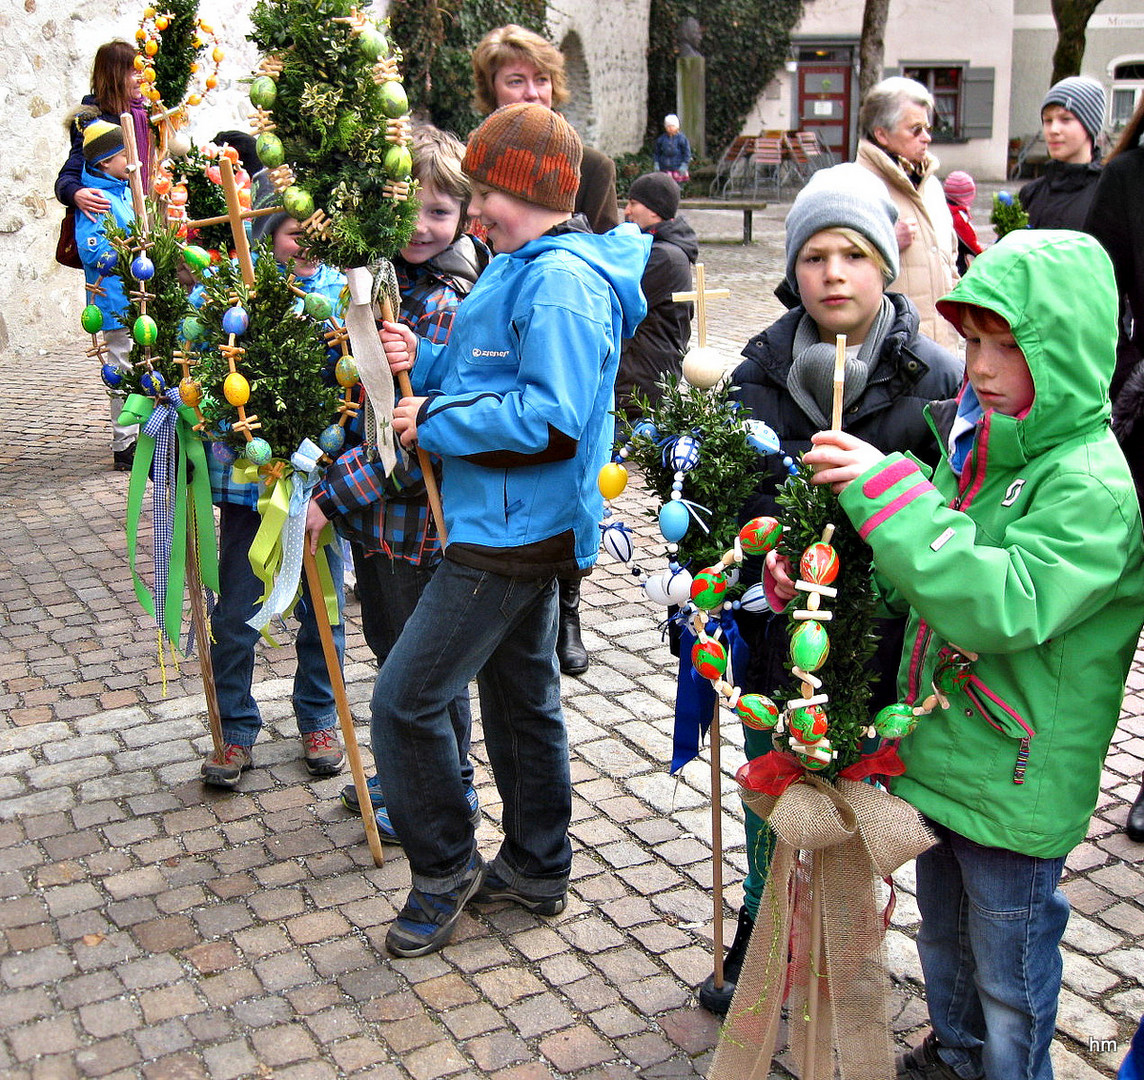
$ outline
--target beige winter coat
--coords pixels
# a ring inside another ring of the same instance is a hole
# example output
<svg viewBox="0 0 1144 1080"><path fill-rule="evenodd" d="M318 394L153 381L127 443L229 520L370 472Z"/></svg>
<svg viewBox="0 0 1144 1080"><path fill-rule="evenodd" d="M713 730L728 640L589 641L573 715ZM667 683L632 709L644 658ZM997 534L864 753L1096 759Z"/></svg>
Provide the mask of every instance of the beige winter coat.
<svg viewBox="0 0 1144 1080"><path fill-rule="evenodd" d="M936 301L951 290L956 279L956 234L941 184L935 174L939 162L934 157L927 156L923 182L916 188L901 166L873 143L863 138L858 144L857 162L882 179L899 212L899 220L914 221L917 226L916 238L900 255L900 275L886 288L907 295L917 308L920 316L920 332L953 351L959 349L958 336L950 325L936 310Z"/></svg>

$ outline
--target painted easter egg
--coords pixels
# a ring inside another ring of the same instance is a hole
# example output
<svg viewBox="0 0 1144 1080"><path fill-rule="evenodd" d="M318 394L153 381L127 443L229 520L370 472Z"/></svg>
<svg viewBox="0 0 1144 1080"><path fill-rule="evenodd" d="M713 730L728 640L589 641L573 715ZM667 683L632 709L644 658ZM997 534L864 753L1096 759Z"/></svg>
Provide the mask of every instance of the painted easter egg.
<svg viewBox="0 0 1144 1080"><path fill-rule="evenodd" d="M223 394L228 403L234 406L243 406L249 401L250 393L250 386L248 381L241 373L231 372L226 376L223 386Z"/></svg>
<svg viewBox="0 0 1144 1080"><path fill-rule="evenodd" d="M403 146L392 146L387 151L384 158L384 167L386 172L391 179L401 181L406 180L410 177L413 163L411 154L408 148Z"/></svg>
<svg viewBox="0 0 1144 1080"><path fill-rule="evenodd" d="M238 335L243 334L249 326L249 315L241 305L235 305L228 308L224 313L222 319L222 328L224 333Z"/></svg>
<svg viewBox="0 0 1144 1080"><path fill-rule="evenodd" d="M597 486L603 498L609 500L616 498L625 490L628 479L627 469L621 464L614 462L610 462L601 467L597 480Z"/></svg>
<svg viewBox="0 0 1144 1080"><path fill-rule="evenodd" d="M773 701L764 695L758 694L745 694L740 697L736 707L736 712L744 725L752 729L766 731L774 728L780 715L780 711Z"/></svg>
<svg viewBox="0 0 1144 1080"><path fill-rule="evenodd" d="M694 668L703 677L709 679L716 679L725 672L727 665L727 657L725 649L719 642L712 640L705 641L698 641L692 646L691 659Z"/></svg>
<svg viewBox="0 0 1144 1080"><path fill-rule="evenodd" d="M800 560L800 577L806 581L824 585L828 585L836 579L839 571L839 562L837 554L832 545L820 541L811 545L804 551Z"/></svg>
<svg viewBox="0 0 1144 1080"><path fill-rule="evenodd" d="M776 453L781 449L781 444L777 435L769 425L757 418L744 422L744 429L747 443L759 453L764 455Z"/></svg>
<svg viewBox="0 0 1144 1080"><path fill-rule="evenodd" d="M827 631L820 621L808 620L798 625L791 635L790 648L790 655L794 665L807 672L812 672L821 667L828 657L830 645Z"/></svg>
<svg viewBox="0 0 1144 1080"><path fill-rule="evenodd" d="M697 346L688 351L682 363L682 374L689 385L702 389L709 389L717 384L728 369L727 363L719 351L708 346L701 348Z"/></svg>
<svg viewBox="0 0 1144 1080"><path fill-rule="evenodd" d="M154 319L147 315L141 315L134 321L132 332L134 339L139 345L146 346L153 345L157 339L158 333L158 327Z"/></svg>
<svg viewBox="0 0 1144 1080"><path fill-rule="evenodd" d="M155 266L152 260L143 253L134 259L131 264L131 273L137 280L142 281L150 280L154 276L155 270Z"/></svg>
<svg viewBox="0 0 1144 1080"><path fill-rule="evenodd" d="M661 571L656 573L648 575L643 582L643 587L646 594L653 603L659 606L668 607L671 603L667 590L667 582L670 571Z"/></svg>
<svg viewBox="0 0 1144 1080"><path fill-rule="evenodd" d="M322 431L318 439L318 444L322 451L328 455L333 456L340 452L345 442L345 433L343 428L336 424L331 424Z"/></svg>
<svg viewBox="0 0 1144 1080"><path fill-rule="evenodd" d="M283 205L287 213L297 220L302 221L310 217L314 212L315 206L313 197L304 189L296 185L287 188L283 194Z"/></svg>
<svg viewBox="0 0 1144 1080"><path fill-rule="evenodd" d="M763 555L775 548L782 536L782 525L777 519L767 516L760 516L750 520L739 530L739 539L743 552L752 555Z"/></svg>
<svg viewBox="0 0 1144 1080"><path fill-rule="evenodd" d="M84 309L81 315L81 325L86 332L94 334L103 328L103 315L99 308L93 304L89 304Z"/></svg>
<svg viewBox="0 0 1144 1080"><path fill-rule="evenodd" d="M669 603L675 606L682 607L689 600L693 579L689 571L684 569L674 570L670 569L665 572L665 587Z"/></svg>
<svg viewBox="0 0 1144 1080"><path fill-rule="evenodd" d="M272 169L282 165L285 160L285 151L281 139L276 135L270 132L265 132L256 137L256 152L261 162L268 168Z"/></svg>
<svg viewBox="0 0 1144 1080"><path fill-rule="evenodd" d="M763 584L759 582L748 587L740 599L740 607L748 612L757 613L769 610L770 607Z"/></svg>
<svg viewBox="0 0 1144 1080"><path fill-rule="evenodd" d="M105 275L113 272L116 268L118 264L118 257L115 251L109 250L101 254L96 260L95 267L98 273Z"/></svg>
<svg viewBox="0 0 1144 1080"><path fill-rule="evenodd" d="M267 440L256 437L247 443L244 453L247 459L256 465L261 466L269 463L272 458L272 450Z"/></svg>
<svg viewBox="0 0 1144 1080"><path fill-rule="evenodd" d="M101 378L105 385L111 389L116 389L123 383L123 374L114 364L108 363L104 363L101 367L100 372Z"/></svg>
<svg viewBox="0 0 1144 1080"><path fill-rule="evenodd" d="M379 95L379 103L385 115L391 119L396 119L404 115L408 110L408 98L403 86L399 82L389 81L382 85Z"/></svg>
<svg viewBox="0 0 1144 1080"><path fill-rule="evenodd" d="M820 705L795 708L788 713L787 724L792 735L799 741L805 744L817 743L826 734L828 727L827 716Z"/></svg>
<svg viewBox="0 0 1144 1080"><path fill-rule="evenodd" d="M914 714L911 707L903 703L894 703L883 708L874 717L873 726L878 735L884 738L891 739L901 738L910 734L916 726L918 718Z"/></svg>
<svg viewBox="0 0 1144 1080"><path fill-rule="evenodd" d="M315 292L309 292L303 300L303 309L306 315L320 322L327 320L333 312L333 303L328 297L321 293Z"/></svg>
<svg viewBox="0 0 1144 1080"><path fill-rule="evenodd" d="M946 695L959 691L967 685L972 677L971 662L959 653L954 653L943 650L935 669L932 681L935 689Z"/></svg>
<svg viewBox="0 0 1144 1080"><path fill-rule="evenodd" d="M634 553L630 530L622 522L615 522L605 527L602 532L602 546L614 558L624 563L629 563Z"/></svg>
<svg viewBox="0 0 1144 1080"><path fill-rule="evenodd" d="M690 598L697 607L703 610L710 610L720 605L723 601L727 587L727 581L720 567L708 567L695 575L690 588Z"/></svg>
<svg viewBox="0 0 1144 1080"><path fill-rule="evenodd" d="M222 465L231 465L237 458L237 454L235 450L224 442L213 442L211 445L212 456Z"/></svg>
<svg viewBox="0 0 1144 1080"><path fill-rule="evenodd" d="M184 405L191 407L199 405L202 400L202 391L201 384L193 378L189 377L184 377L179 384L179 389L180 397Z"/></svg>
<svg viewBox="0 0 1144 1080"><path fill-rule="evenodd" d="M681 435L675 440L670 449L669 460L671 468L676 471L683 472L689 471L699 463L701 445L698 439L690 435Z"/></svg>
<svg viewBox="0 0 1144 1080"><path fill-rule="evenodd" d="M666 541L670 543L676 543L686 535L690 522L690 516L688 511L681 501L668 501L662 507L659 513L659 525L660 531Z"/></svg>
<svg viewBox="0 0 1144 1080"><path fill-rule="evenodd" d="M277 94L277 87L274 79L266 75L255 78L250 84L249 97L252 104L259 108L268 109L274 105Z"/></svg>
<svg viewBox="0 0 1144 1080"><path fill-rule="evenodd" d="M384 35L372 27L365 27L357 38L357 47L367 60L373 61L385 55L388 49L388 42Z"/></svg>
<svg viewBox="0 0 1144 1080"><path fill-rule="evenodd" d="M156 396L163 394L166 389L166 382L163 376L160 372L153 370L142 373L140 380L141 388L147 393Z"/></svg>
<svg viewBox="0 0 1144 1080"><path fill-rule="evenodd" d="M182 320L179 331L180 335L185 339L189 341L193 341L202 337L205 333L205 328L201 322L196 318L192 316L188 316Z"/></svg>
<svg viewBox="0 0 1144 1080"><path fill-rule="evenodd" d="M800 760L804 768L810 771L820 771L826 768L832 762L829 756L820 757L812 755L800 755ZM816 748L821 744L815 744Z"/></svg>
<svg viewBox="0 0 1144 1080"><path fill-rule="evenodd" d="M346 354L340 357L335 367L335 377L339 385L345 388L355 386L359 380L359 374L356 362L351 355Z"/></svg>
<svg viewBox="0 0 1144 1080"><path fill-rule="evenodd" d="M183 260L190 269L200 271L207 268L211 265L211 257L208 251L200 246L196 245L187 245L183 251Z"/></svg>

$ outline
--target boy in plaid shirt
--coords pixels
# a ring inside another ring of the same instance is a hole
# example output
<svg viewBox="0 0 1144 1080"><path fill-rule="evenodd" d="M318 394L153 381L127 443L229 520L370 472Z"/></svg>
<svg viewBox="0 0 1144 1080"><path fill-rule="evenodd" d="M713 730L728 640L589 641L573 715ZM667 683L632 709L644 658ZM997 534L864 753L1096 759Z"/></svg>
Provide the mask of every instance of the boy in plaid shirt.
<svg viewBox="0 0 1144 1080"><path fill-rule="evenodd" d="M339 533L351 540L364 636L381 666L441 558L439 537L428 506L425 486L415 457L386 477L380 462L372 460L371 448L363 445L347 450L328 468L311 501L307 529L318 531L330 519ZM413 174L419 185L420 214L413 237L394 262L401 296L400 320L427 341L444 344L450 336L455 310L489 262L490 254L483 242L463 232L470 192L469 180L460 169L465 147L454 137L427 124L415 130L413 141ZM451 702L450 713L461 752L460 768L475 819L480 816L468 752L471 717L467 688ZM388 814L377 776L369 779L371 801L382 841L399 843ZM347 809L361 813L354 786L347 785L340 796Z"/></svg>

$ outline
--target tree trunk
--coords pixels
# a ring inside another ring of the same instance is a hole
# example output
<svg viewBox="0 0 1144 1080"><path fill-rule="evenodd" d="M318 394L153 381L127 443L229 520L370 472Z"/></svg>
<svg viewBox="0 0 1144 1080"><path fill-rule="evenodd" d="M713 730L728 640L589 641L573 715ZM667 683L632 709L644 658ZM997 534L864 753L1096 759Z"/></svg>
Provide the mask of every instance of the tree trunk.
<svg viewBox="0 0 1144 1080"><path fill-rule="evenodd" d="M859 100L861 101L872 87L881 80L884 54L884 39L890 0L865 0L859 52Z"/></svg>
<svg viewBox="0 0 1144 1080"><path fill-rule="evenodd" d="M1052 0L1052 10L1057 27L1058 38L1053 57L1053 64L1050 85L1066 77L1079 75L1086 46L1086 29L1089 20L1101 0Z"/></svg>

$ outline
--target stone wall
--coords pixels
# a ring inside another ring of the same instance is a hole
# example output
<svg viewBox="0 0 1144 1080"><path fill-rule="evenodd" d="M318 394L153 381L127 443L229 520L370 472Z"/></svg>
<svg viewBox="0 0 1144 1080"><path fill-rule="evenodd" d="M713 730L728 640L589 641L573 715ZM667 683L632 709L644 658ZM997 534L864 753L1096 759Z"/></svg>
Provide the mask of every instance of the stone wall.
<svg viewBox="0 0 1144 1080"><path fill-rule="evenodd" d="M53 195L53 183L69 149L63 119L89 89L91 61L99 44L117 37L132 39L144 4L116 17L106 0L7 0L0 8L0 163L0 267L0 352L76 342L77 355L84 342L78 316L84 301L81 272L56 265L53 256L63 210ZM571 0L549 14L555 42L567 45L575 94L568 113L587 141L612 154L637 148L644 123L648 0L621 0L603 7L589 0ZM249 0L200 0L199 13L217 31L226 55L220 74L220 86L192 116L191 135L199 143L223 129L247 129L245 92L239 81L248 75L257 57L247 41Z"/></svg>

